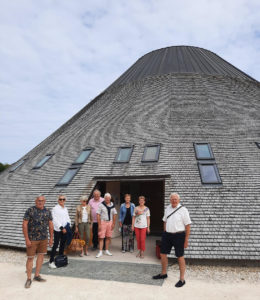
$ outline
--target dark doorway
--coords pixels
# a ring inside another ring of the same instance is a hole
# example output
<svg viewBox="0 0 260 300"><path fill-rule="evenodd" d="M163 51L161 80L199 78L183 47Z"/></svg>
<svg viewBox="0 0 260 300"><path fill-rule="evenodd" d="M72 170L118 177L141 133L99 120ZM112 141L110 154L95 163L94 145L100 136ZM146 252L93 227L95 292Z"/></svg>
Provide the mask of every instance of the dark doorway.
<svg viewBox="0 0 260 300"><path fill-rule="evenodd" d="M125 202L124 201L124 195L127 193L131 194L132 198L132 202L136 205L138 205L138 197L142 195L146 197L146 206L149 207L151 215L151 234L158 234L162 232L163 228L163 224L162 219L164 211L164 181L121 181L120 184L120 195L121 203Z"/></svg>
<svg viewBox="0 0 260 300"><path fill-rule="evenodd" d="M151 234L155 235L160 234L163 230L163 224L162 219L164 212L164 188L165 182L162 180L149 180L145 181L145 180L114 180L98 181L95 187L101 191L101 194L103 197L106 192L110 192L110 190L107 190L107 184L110 182L120 182L120 195L118 195L120 199L120 203L118 202L117 210L121 206L119 205L124 202L124 196L126 193L131 194L131 198L133 203L137 206L138 204L138 197L142 195L146 197L146 206L149 207L151 215L151 225L150 223Z"/></svg>

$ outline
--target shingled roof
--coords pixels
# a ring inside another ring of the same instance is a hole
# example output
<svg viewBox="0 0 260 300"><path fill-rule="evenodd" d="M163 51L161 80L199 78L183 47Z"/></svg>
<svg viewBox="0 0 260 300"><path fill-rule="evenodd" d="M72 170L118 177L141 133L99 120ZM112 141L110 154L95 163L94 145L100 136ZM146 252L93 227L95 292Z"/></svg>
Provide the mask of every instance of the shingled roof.
<svg viewBox="0 0 260 300"><path fill-rule="evenodd" d="M156 50L142 57L108 88L44 141L21 158L18 162L25 160L23 164L12 173L11 167L0 174L0 244L19 247L25 247L21 227L24 210L33 204L35 195L42 193L47 196L47 207L53 207L56 202L56 197L61 188L67 195L69 200L67 205L71 214L74 210L81 194L90 194L98 178L162 177L165 183L165 205L169 204L169 195L173 190L180 194L184 205L189 209L193 223L189 249L186 257L212 259L259 259L260 233L260 197L260 151L255 142L260 142L260 91L258 82L209 51L200 48L181 46ZM194 143L209 142L223 183L215 185L202 184L199 173L198 164L194 151ZM75 160L81 151L88 146L94 149L87 161L83 164L69 185L62 187L55 185ZM146 144L161 144L159 161L145 164L140 161ZM115 164L114 160L119 146L135 145L129 164ZM46 154L55 154L39 169L33 168Z"/></svg>

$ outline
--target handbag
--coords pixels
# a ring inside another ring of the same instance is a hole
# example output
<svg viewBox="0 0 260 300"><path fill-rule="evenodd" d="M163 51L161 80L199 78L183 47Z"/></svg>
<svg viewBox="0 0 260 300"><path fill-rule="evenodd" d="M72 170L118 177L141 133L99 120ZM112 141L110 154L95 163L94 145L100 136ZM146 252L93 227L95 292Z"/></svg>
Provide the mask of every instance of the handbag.
<svg viewBox="0 0 260 300"><path fill-rule="evenodd" d="M66 255L59 255L55 257L54 262L57 268L63 267L68 265L68 259Z"/></svg>
<svg viewBox="0 0 260 300"><path fill-rule="evenodd" d="M73 239L72 240L70 244L67 248L67 252L71 252L82 251L83 248L85 244L85 241L80 239L78 233L74 233Z"/></svg>

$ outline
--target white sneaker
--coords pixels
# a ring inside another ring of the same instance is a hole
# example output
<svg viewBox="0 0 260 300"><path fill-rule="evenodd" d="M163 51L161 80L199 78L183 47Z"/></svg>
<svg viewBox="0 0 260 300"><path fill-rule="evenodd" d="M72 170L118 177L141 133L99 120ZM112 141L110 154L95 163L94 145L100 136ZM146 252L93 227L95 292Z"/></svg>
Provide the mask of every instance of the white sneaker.
<svg viewBox="0 0 260 300"><path fill-rule="evenodd" d="M96 254L96 258L98 258L102 256L103 255L102 251L99 251L97 255Z"/></svg>
<svg viewBox="0 0 260 300"><path fill-rule="evenodd" d="M108 250L106 250L106 254L109 256L112 256L112 253Z"/></svg>
<svg viewBox="0 0 260 300"><path fill-rule="evenodd" d="M50 263L49 264L49 268L54 269L56 269L57 268L54 262Z"/></svg>

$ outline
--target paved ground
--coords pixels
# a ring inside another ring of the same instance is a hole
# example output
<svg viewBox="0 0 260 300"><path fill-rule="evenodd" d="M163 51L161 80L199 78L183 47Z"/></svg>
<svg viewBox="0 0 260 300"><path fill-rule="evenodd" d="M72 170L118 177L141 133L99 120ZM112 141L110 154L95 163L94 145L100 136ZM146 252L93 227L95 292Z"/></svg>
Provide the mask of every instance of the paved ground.
<svg viewBox="0 0 260 300"><path fill-rule="evenodd" d="M260 268L231 267L215 266L207 266L193 265L187 266L187 272L186 277L187 283L183 288L179 289L175 288L174 285L178 279L178 266L174 263L168 270L168 279L165 280L162 286L154 286L143 284L130 283L89 279L74 278L51 275L43 275L47 279L47 283L42 283L34 282L29 290L24 289L24 285L26 277L25 270L25 253L20 251L0 249L0 300L17 300L30 299L45 300L60 299L64 300L71 299L108 299L119 300L130 299L159 299L198 300L260 300ZM159 261L154 255L154 241L148 241L149 249L144 260L138 259L131 253L122 254L119 250L120 241L114 240L111 249L113 257L104 256L100 259L96 259L92 251L90 257L79 258L79 256L69 256L70 262L81 260L87 263L88 260L101 262L108 261L126 261L136 263L153 264L159 268Z"/></svg>

